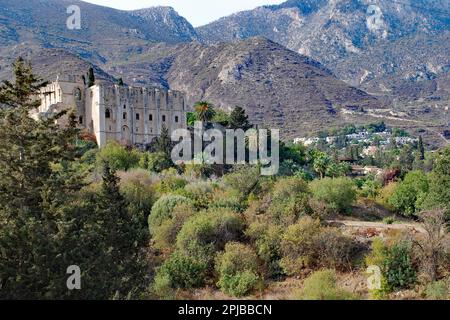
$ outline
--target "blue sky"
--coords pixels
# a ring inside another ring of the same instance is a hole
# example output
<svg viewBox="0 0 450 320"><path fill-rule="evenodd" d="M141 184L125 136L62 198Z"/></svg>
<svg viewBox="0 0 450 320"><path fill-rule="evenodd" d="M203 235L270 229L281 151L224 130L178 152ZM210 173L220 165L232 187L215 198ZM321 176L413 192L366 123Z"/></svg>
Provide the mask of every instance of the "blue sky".
<svg viewBox="0 0 450 320"><path fill-rule="evenodd" d="M188 19L195 27L206 24L219 18L240 11L252 9L259 6L273 4L280 4L286 0L84 0L84 1L96 4L124 10L128 10L144 8L155 6L170 6L175 8L178 13Z"/></svg>

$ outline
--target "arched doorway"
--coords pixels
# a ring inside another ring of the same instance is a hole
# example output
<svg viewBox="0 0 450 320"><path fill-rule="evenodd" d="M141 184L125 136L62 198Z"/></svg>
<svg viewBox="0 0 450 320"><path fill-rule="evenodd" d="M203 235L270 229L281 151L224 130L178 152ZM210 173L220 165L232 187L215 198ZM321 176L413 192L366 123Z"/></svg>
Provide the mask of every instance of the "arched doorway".
<svg viewBox="0 0 450 320"><path fill-rule="evenodd" d="M131 132L128 126L126 126L126 125L122 127L122 139L125 143L130 144L131 144Z"/></svg>

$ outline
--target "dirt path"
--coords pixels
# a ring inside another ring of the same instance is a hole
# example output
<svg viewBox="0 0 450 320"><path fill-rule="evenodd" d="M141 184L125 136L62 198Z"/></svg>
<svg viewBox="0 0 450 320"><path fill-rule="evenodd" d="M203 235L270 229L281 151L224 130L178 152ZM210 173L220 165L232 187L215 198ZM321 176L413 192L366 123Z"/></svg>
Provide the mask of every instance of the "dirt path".
<svg viewBox="0 0 450 320"><path fill-rule="evenodd" d="M335 225L339 225L351 228L371 228L379 230L387 230L391 229L404 230L416 230L417 232L424 233L426 232L424 228L418 223L395 223L390 225L380 222L353 221L347 220L329 220L328 223Z"/></svg>

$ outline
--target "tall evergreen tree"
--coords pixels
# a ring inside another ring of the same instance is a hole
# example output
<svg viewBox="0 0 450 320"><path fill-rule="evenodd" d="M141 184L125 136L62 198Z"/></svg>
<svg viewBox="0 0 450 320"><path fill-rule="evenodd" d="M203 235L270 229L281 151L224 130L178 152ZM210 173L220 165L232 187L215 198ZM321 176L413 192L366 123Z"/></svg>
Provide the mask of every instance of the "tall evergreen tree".
<svg viewBox="0 0 450 320"><path fill-rule="evenodd" d="M172 143L168 128L167 127L163 125L161 130L161 134L156 140L155 147L154 145L155 152L158 152L163 153L168 157L170 158L171 154L172 147Z"/></svg>
<svg viewBox="0 0 450 320"><path fill-rule="evenodd" d="M62 271L58 267L58 247L61 245L57 242L59 210L82 186L81 176L76 175L70 162L75 158L76 150L75 143L77 132L73 114L69 119L69 126L62 130L55 121L64 116L65 112L49 116L45 119L35 120L29 115L41 104L36 95L45 84L34 76L30 66L20 57L13 65L15 82L4 81L0 88L0 163L0 288L0 297L9 298L47 298L51 290L50 285L55 272Z"/></svg>
<svg viewBox="0 0 450 320"><path fill-rule="evenodd" d="M55 166L55 163L61 165L75 158L76 151L75 144L77 132L73 115L69 117L69 127L62 129L56 124L57 120L66 115L65 111L37 121L29 115L40 105L40 101L36 99L36 95L44 84L32 74L31 67L19 58L14 64L15 83L5 81L0 88L0 104L4 106L0 111L0 191L0 200L3 205L8 204L12 209L25 208L38 211L42 206L42 198L48 188L53 188L58 184L70 188L61 177L61 167ZM58 189L55 197L65 189Z"/></svg>
<svg viewBox="0 0 450 320"><path fill-rule="evenodd" d="M33 75L31 67L19 58L14 65L15 82L5 81L0 89L0 299L100 299L136 297L145 283L145 262L142 258L142 249L148 240L139 214L130 212L129 206L120 192L117 176L108 166L104 165L103 182L99 192L83 188L83 176L75 170L78 151L76 147L77 128L75 116L70 113L68 126L62 129L55 121L66 115L65 111L36 121L30 115L40 103L37 99L37 94L44 84ZM79 266L82 273L82 290L69 291L66 285L68 267L74 265Z"/></svg>
<svg viewBox="0 0 450 320"><path fill-rule="evenodd" d="M91 67L90 66L88 73L88 87L91 87L95 85L95 78L94 69Z"/></svg>
<svg viewBox="0 0 450 320"><path fill-rule="evenodd" d="M102 228L104 255L107 255L107 263L102 266L104 269L108 268L109 277L108 281L112 284L111 289L111 293L115 292L115 297L126 298L140 281L135 281L132 279L139 279L142 275L141 273L143 269L139 267L140 248L145 244L145 239L141 237L141 232L138 219L129 213L127 204L119 188L119 179L113 170L105 163L103 171L103 179L102 188L99 198L99 209L103 218Z"/></svg>
<svg viewBox="0 0 450 320"><path fill-rule="evenodd" d="M120 191L118 178L107 162L103 163L102 183L99 191L95 192L88 190L83 191L76 200L66 205L60 223L58 239L62 246L59 250L64 252L61 265L65 267L72 265L78 265L82 272L82 290L76 291L69 291L58 285L65 282L55 280L55 296L77 299L117 299L136 298L145 288L147 270L142 249L148 241L147 234L141 231L147 226L142 225L141 218L136 212L132 212L129 205Z"/></svg>
<svg viewBox="0 0 450 320"><path fill-rule="evenodd" d="M420 160L425 160L425 150L423 142L423 139L421 135L419 137L418 146L418 150L420 154Z"/></svg>
<svg viewBox="0 0 450 320"><path fill-rule="evenodd" d="M230 115L230 128L235 129L242 129L245 131L251 128L249 121L244 109L238 106L233 109Z"/></svg>

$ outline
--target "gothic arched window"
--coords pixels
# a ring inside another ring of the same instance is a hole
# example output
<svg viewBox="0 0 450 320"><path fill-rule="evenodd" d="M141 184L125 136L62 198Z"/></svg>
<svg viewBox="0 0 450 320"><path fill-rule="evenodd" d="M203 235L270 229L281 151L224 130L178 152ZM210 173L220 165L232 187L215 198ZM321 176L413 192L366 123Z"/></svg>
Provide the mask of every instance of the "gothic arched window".
<svg viewBox="0 0 450 320"><path fill-rule="evenodd" d="M82 96L81 94L81 90L78 88L76 88L74 94L75 98L77 101L81 101Z"/></svg>
<svg viewBox="0 0 450 320"><path fill-rule="evenodd" d="M108 109L106 109L105 112L105 117L106 119L110 119L111 117L111 111Z"/></svg>

